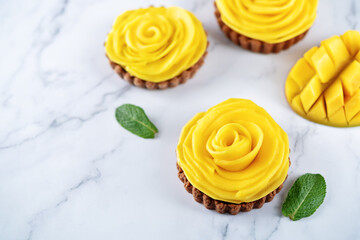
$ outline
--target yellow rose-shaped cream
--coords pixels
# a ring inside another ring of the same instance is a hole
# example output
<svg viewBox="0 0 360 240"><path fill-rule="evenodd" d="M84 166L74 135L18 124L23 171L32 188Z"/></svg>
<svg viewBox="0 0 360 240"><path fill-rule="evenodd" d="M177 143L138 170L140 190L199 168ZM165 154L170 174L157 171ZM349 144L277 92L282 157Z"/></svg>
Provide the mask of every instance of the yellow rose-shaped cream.
<svg viewBox="0 0 360 240"><path fill-rule="evenodd" d="M216 0L216 4L221 16L222 21L229 27L238 33L248 37L268 43L280 43L296 37L307 31L312 25L315 20L318 1L316 0L264 0L260 1L256 0Z"/></svg>
<svg viewBox="0 0 360 240"><path fill-rule="evenodd" d="M276 189L285 181L289 166L289 145L287 135L265 110L249 100L239 99L229 99L203 112L197 114L183 127L177 148L178 163L193 186L214 199L232 203L239 203L255 201L265 196Z"/></svg>
<svg viewBox="0 0 360 240"><path fill-rule="evenodd" d="M120 65L130 74L140 79L156 83L168 80L177 76L195 64L204 55L207 45L207 37L200 21L190 12L184 9L177 7L150 7L146 8L128 11L118 16L107 38L105 45L107 56L111 61Z"/></svg>

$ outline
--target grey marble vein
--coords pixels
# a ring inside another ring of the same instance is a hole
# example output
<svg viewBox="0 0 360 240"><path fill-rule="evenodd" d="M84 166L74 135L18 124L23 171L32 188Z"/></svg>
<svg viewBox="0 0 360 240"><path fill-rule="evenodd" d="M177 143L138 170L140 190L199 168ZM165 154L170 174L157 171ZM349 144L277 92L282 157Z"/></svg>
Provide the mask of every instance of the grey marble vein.
<svg viewBox="0 0 360 240"><path fill-rule="evenodd" d="M295 170L298 167L300 160L304 155L306 151L306 143L308 143L308 139L312 133L313 130L312 130L310 126L309 126L299 129L295 132L295 136L293 146L290 150L290 154L291 166L289 171L291 172Z"/></svg>
<svg viewBox="0 0 360 240"><path fill-rule="evenodd" d="M82 96L85 96L91 93L92 92L107 81L107 80L111 79L111 78L115 73L113 72L109 74L108 74L100 79L96 84L92 86L87 90L84 92Z"/></svg>
<svg viewBox="0 0 360 240"><path fill-rule="evenodd" d="M223 229L222 234L222 240L226 240L228 233L229 222L228 224L227 222Z"/></svg>
<svg viewBox="0 0 360 240"><path fill-rule="evenodd" d="M349 13L346 17L346 21L347 21L351 28L352 29L356 29L358 25L359 17L357 15L357 6L359 3L358 1L354 0L352 0L349 9Z"/></svg>
<svg viewBox="0 0 360 240"><path fill-rule="evenodd" d="M29 240L33 239L33 235L36 230L36 227L40 224L39 221L44 221L45 218L46 220L47 215L50 214L56 210L69 201L69 196L84 186L91 182L93 182L97 183L101 177L102 175L99 169L97 168L96 167L94 173L85 176L82 180L71 187L65 192L63 197L62 198L62 199L57 202L52 206L42 210L35 214L33 218L29 221L28 222L29 227L30 225L30 230L28 235L25 239Z"/></svg>
<svg viewBox="0 0 360 240"><path fill-rule="evenodd" d="M276 224L272 231L270 233L265 239L265 240L269 240L272 239L273 235L278 231L281 221L282 216L281 218L280 216L276 222Z"/></svg>
<svg viewBox="0 0 360 240"><path fill-rule="evenodd" d="M41 61L42 55L46 48L53 43L60 32L62 27L62 24L59 19L64 15L67 9L69 4L69 0L63 0L59 5L57 11L53 12L49 19L44 18L38 27L37 31L41 37L36 44L40 45L36 55L37 63L37 70L39 78L40 78L45 86L51 83L46 78L52 73L48 71L44 72L41 68ZM49 33L50 36L46 37L41 36L46 34ZM62 75L61 73L57 73L58 74Z"/></svg>
<svg viewBox="0 0 360 240"><path fill-rule="evenodd" d="M116 100L117 99L130 90L133 86L129 85L127 85L123 87L114 91L103 94L100 101L97 105L98 106L103 106L109 97L110 98L114 100Z"/></svg>
<svg viewBox="0 0 360 240"><path fill-rule="evenodd" d="M85 123L92 119L98 115L106 111L106 109L99 109L90 114L89 116L85 117L80 117L70 116L72 117L62 116L57 118L51 121L51 123L45 128L40 131L34 135L20 140L16 143L0 146L0 150L3 150L18 147L26 143L34 140L42 136L50 130L61 127L62 126L67 123L74 121L80 122L80 126ZM22 127L21 129L14 130L8 133L3 142L6 142L6 138L7 138L12 134L16 132L21 131Z"/></svg>
<svg viewBox="0 0 360 240"><path fill-rule="evenodd" d="M40 137L45 134L48 130L52 128L52 122L49 126L32 136L27 137L15 143L7 145L0 146L0 151L3 150L14 148L18 147L26 143L34 140ZM6 138L7 138L13 133L17 131L15 131L11 131Z"/></svg>
<svg viewBox="0 0 360 240"><path fill-rule="evenodd" d="M100 109L93 112L89 115L87 117L83 117L71 116L70 117L64 116L60 117L57 119L53 120L51 124L50 123L50 128L57 128L67 123L74 121L80 122L81 124L86 122L92 119L98 115L106 111L108 109ZM61 117L61 120L57 120L60 119ZM62 119L63 118L65 119Z"/></svg>
<svg viewBox="0 0 360 240"><path fill-rule="evenodd" d="M251 224L250 232L249 233L249 237L252 239L256 240L256 228L257 230L256 225L256 219L254 219Z"/></svg>
<svg viewBox="0 0 360 240"><path fill-rule="evenodd" d="M304 144L306 139L305 139L308 135L309 131L310 133L310 129L311 128L307 127L303 129L302 130L297 132L295 138L294 147L293 145L294 152L296 152L300 154L300 157L304 152Z"/></svg>

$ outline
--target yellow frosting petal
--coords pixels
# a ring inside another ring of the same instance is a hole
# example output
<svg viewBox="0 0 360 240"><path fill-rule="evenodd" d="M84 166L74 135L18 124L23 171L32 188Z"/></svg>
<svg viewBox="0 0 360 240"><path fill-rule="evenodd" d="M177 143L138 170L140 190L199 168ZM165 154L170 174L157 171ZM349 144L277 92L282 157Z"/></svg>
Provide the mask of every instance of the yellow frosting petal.
<svg viewBox="0 0 360 240"><path fill-rule="evenodd" d="M107 38L105 45L106 53L110 60L122 66L128 72L132 75L141 79L152 82L160 82L168 80L180 74L195 64L202 56L205 53L207 45L207 37L200 21L190 12L184 9L177 7L171 7L167 8L163 7L156 8L151 6L150 8L140 9L128 11L118 16Z"/></svg>
<svg viewBox="0 0 360 240"><path fill-rule="evenodd" d="M289 145L287 135L263 108L248 100L240 99L230 99L211 108L206 112L198 113L183 127L177 148L178 163L183 170L190 183L201 191L214 199L234 203L250 202L260 199L273 191L282 184L287 175L289 164Z"/></svg>
<svg viewBox="0 0 360 240"><path fill-rule="evenodd" d="M321 46L310 49L295 65L290 72L286 83L285 90L287 99L293 109L302 116L316 122L329 125L343 127L360 125L357 117L360 111L360 32L351 30L340 36L334 36L321 42Z"/></svg>
<svg viewBox="0 0 360 240"><path fill-rule="evenodd" d="M295 37L307 31L312 25L315 20L318 0L216 0L216 4L221 14L221 18L224 23L237 32L248 37L270 43L277 43L286 41Z"/></svg>

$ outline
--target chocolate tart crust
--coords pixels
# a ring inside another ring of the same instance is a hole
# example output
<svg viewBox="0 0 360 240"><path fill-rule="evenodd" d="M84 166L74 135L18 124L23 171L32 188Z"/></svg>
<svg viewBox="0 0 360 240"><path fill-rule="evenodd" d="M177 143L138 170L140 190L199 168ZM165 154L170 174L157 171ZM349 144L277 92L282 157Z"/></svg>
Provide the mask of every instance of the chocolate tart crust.
<svg viewBox="0 0 360 240"><path fill-rule="evenodd" d="M200 59L192 66L177 76L171 79L157 83L144 80L131 75L131 74L126 71L122 66L110 60L108 56L106 56L108 59L111 66L119 76L129 83L135 86L152 90L157 89L163 89L172 88L184 83L195 75L195 74L203 64L204 60L207 55L207 48L204 53ZM209 46L209 42L208 41L207 46L208 47Z"/></svg>
<svg viewBox="0 0 360 240"><path fill-rule="evenodd" d="M224 33L233 43L242 47L243 48L254 52L267 54L272 53L277 53L283 50L287 49L298 42L303 39L309 30L309 29L303 33L293 38L283 42L277 43L269 43L259 40L248 37L238 33L232 29L228 26L222 21L220 12L217 7L216 3L214 1L215 11L215 15L220 28Z"/></svg>
<svg viewBox="0 0 360 240"><path fill-rule="evenodd" d="M186 191L193 195L195 201L204 205L207 209L214 210L219 213L223 214L228 213L232 215L236 215L241 212L248 212L254 209L258 209L262 207L266 202L271 202L274 198L276 194L280 192L283 187L283 183L276 189L264 197L255 201L251 202L246 202L238 204L215 200L209 196L205 194L193 186L188 180L185 174L180 166L176 162L176 166L178 171L178 178L184 183L184 187ZM291 163L289 158L289 160L289 166Z"/></svg>

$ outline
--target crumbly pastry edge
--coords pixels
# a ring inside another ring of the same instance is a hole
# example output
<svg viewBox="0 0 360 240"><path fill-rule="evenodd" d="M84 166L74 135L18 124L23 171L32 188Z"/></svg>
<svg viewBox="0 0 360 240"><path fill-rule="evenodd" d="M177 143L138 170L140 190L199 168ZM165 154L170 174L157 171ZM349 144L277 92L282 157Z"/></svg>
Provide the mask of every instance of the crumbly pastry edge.
<svg viewBox="0 0 360 240"><path fill-rule="evenodd" d="M262 207L265 203L270 202L274 199L275 195L280 192L283 187L283 183L276 189L268 194L264 197L252 202L246 202L238 204L227 202L216 200L212 198L193 186L188 180L185 174L182 169L176 161L176 165L178 172L178 177L184 185L185 190L189 193L192 194L195 201L204 205L208 210L214 210L219 213L223 214L228 213L232 215L236 215L241 212L248 212L254 209L258 209ZM289 159L289 167L291 164L290 157ZM285 183L287 176L284 181Z"/></svg>
<svg viewBox="0 0 360 240"><path fill-rule="evenodd" d="M309 29L303 33L293 38L283 42L277 43L269 43L259 40L248 37L238 33L232 29L228 26L222 21L220 12L217 7L216 2L214 2L215 10L215 15L220 28L227 37L235 44L240 46L245 49L253 52L266 54L273 53L278 53L283 50L287 49L298 42L303 39L309 30Z"/></svg>
<svg viewBox="0 0 360 240"><path fill-rule="evenodd" d="M204 53L200 59L192 66L175 77L171 79L160 82L152 82L141 79L133 76L129 73L120 65L114 62L106 55L108 59L111 66L120 77L129 83L135 86L142 88L153 90L159 89L162 90L175 87L186 82L196 74L196 73L204 63L205 58L208 53L207 49L209 45L209 42L207 42L207 47Z"/></svg>

